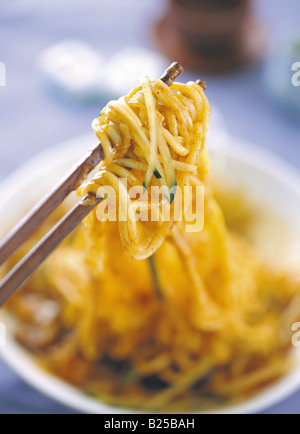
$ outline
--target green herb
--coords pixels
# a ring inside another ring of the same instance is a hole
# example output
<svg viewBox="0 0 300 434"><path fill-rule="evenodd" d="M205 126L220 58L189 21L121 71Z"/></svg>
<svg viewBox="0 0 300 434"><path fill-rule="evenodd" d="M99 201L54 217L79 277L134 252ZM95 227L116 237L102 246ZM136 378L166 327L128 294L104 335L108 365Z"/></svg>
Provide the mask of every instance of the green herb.
<svg viewBox="0 0 300 434"><path fill-rule="evenodd" d="M154 176L158 179L162 179L162 175L160 173L156 168L153 173L154 173Z"/></svg>
<svg viewBox="0 0 300 434"><path fill-rule="evenodd" d="M162 292L160 286L158 274L155 263L154 255L153 255L148 259L150 266L154 282L154 286L157 297L160 300L164 299L163 298Z"/></svg>

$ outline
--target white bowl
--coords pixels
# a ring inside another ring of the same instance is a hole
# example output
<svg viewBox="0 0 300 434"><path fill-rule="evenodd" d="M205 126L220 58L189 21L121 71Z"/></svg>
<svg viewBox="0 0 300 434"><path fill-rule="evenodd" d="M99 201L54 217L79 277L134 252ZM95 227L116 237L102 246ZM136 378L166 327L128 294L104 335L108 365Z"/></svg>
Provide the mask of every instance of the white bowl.
<svg viewBox="0 0 300 434"><path fill-rule="evenodd" d="M300 240L300 223L298 217L300 213L300 175L292 168L268 152L261 149L252 144L230 137L225 145L223 136L219 146L217 143L211 151L215 173L221 175L228 184L235 185L247 190L253 201L259 204L263 203L287 220L290 226L294 228L293 237L295 244ZM91 146L95 141L94 136L88 135L70 141L44 152L21 167L0 185L0 226L1 230L20 218L27 208L33 204L56 182L67 172L70 168ZM31 385L49 397L71 408L87 413L124 414L134 412L108 406L87 396L79 390L56 378L38 367L31 355L17 344L10 333L8 321L7 326L7 339L6 346L0 349L1 357L18 375ZM300 387L300 367L299 366L278 382L249 400L239 405L221 409L213 413L237 414L258 413L288 397ZM0 321L6 322L5 313L2 311Z"/></svg>

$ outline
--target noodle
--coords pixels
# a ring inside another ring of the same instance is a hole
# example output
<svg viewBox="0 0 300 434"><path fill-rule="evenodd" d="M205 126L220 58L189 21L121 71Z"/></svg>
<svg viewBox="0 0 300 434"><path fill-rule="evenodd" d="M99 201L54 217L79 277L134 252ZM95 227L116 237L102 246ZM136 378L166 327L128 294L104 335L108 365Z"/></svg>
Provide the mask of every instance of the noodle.
<svg viewBox="0 0 300 434"><path fill-rule="evenodd" d="M100 187L109 185L115 190L127 215L126 222L119 222L120 235L123 245L130 258L136 260L142 260L151 256L163 243L172 226L172 220L163 223L144 240L139 239L137 224L128 217L128 210L133 202L123 187L121 193L118 178L127 179L130 185L141 185L142 179L145 189L160 184L167 200L172 206L177 186L183 190L184 186L190 185L190 178L197 170L200 153L204 149L208 128L210 110L202 88L196 84L191 82L186 85L173 84L170 88L160 80L153 80L145 79L142 84L134 89L129 96L110 103L102 112L100 117L94 121L93 127L103 146L105 157L99 168L96 176L90 181L81 187L78 194L97 193ZM145 208L146 204L139 200L138 208ZM122 131L126 131L126 139L122 139ZM128 158L129 148L132 155ZM171 131L179 133L174 135Z"/></svg>
<svg viewBox="0 0 300 434"><path fill-rule="evenodd" d="M139 409L185 411L216 407L249 397L290 370L290 336L286 312L293 312L293 318L299 317L299 310L293 300L300 292L299 282L291 276L283 274L264 263L242 235L229 231L222 211L215 197L210 171L210 161L205 145L209 124L210 108L202 88L195 83L166 85L160 80L146 79L125 97L109 103L92 125L103 147L104 158L93 177L80 187L78 194L94 193L103 196L102 209L113 208L105 192L110 187L117 197L115 206L122 217L115 222L99 220L99 209L94 211L72 237L61 246L36 275L10 302L9 309L20 320L16 335L20 342L38 356L47 369L110 404ZM177 222L176 205L180 191L190 186L193 192L183 209L196 202L196 187L205 187L203 231L196 233L186 232L187 218ZM49 301L57 305L57 310L46 322L36 314ZM144 197L153 187L159 187L162 192L157 203L148 203ZM149 221L131 219L133 210L156 218ZM131 198L130 189L142 186L140 201ZM170 210L170 220L164 220L163 216L166 209Z"/></svg>

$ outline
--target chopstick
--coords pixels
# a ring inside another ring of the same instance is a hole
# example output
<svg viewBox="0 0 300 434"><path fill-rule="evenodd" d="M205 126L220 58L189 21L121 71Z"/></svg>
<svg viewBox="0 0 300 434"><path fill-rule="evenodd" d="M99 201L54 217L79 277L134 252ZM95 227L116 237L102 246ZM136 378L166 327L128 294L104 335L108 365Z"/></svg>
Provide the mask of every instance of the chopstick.
<svg viewBox="0 0 300 434"><path fill-rule="evenodd" d="M10 297L34 272L44 261L79 224L95 207L100 201L100 199L94 198L94 203L90 204L91 200L90 196L85 196L70 212L66 214L40 242L31 250L3 280L0 285L0 306L4 304Z"/></svg>
<svg viewBox="0 0 300 434"><path fill-rule="evenodd" d="M96 145L49 194L18 224L10 231L0 243L0 266L9 259L55 210L67 197L72 191L76 190L91 171L100 163L103 158L103 153L101 144ZM19 289L44 261L96 206L101 202L101 199L89 194L83 199L68 213L57 224L6 276L0 283L0 307ZM164 73L160 79L169 86L173 83L176 78L183 73L183 68L179 63L175 62Z"/></svg>
<svg viewBox="0 0 300 434"><path fill-rule="evenodd" d="M55 210L66 198L86 177L100 162L103 157L103 152L100 144L98 144L80 161L76 165L57 186L30 211L0 242L0 266L16 252L19 248L40 226Z"/></svg>

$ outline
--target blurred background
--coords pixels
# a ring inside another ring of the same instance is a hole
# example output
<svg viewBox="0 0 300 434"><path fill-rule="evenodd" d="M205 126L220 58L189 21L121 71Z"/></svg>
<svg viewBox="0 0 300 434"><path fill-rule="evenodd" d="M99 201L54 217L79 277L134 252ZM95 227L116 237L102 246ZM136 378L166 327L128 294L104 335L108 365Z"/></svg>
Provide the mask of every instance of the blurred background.
<svg viewBox="0 0 300 434"><path fill-rule="evenodd" d="M1 139L0 181L32 156L67 139L90 132L90 123L109 100L129 91L136 77L144 74L159 75L171 61L181 61L187 68L183 80L204 78L208 86L207 94L213 107L213 131L210 141L213 145L214 137L228 134L240 137L271 150L300 170L300 89L296 63L300 61L300 4L298 0L227 0L80 0L43 0L11 0L2 4L0 19L0 128ZM0 413L72 413L66 409L37 393L19 379L0 360ZM266 413L300 413L300 392Z"/></svg>

